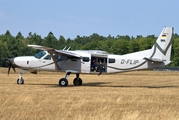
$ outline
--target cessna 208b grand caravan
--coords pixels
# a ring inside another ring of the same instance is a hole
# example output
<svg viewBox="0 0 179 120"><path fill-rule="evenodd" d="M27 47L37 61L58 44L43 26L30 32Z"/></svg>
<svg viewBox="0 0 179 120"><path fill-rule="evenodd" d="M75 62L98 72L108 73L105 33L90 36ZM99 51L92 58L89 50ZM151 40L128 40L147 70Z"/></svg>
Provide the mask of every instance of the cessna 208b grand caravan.
<svg viewBox="0 0 179 120"><path fill-rule="evenodd" d="M9 59L8 58L9 63L8 74L9 74L11 67L15 70L14 68L17 67L20 69L19 77L17 80L17 84L22 84L24 83L24 79L22 78L22 74L27 70L31 72L32 73L37 73L37 71L63 71L67 72L65 77L60 79L59 81L59 85L62 86L67 86L68 84L68 78L71 73L76 74L76 78L73 81L74 85L78 86L82 85L82 79L79 77L80 73L92 73L96 72L100 74L103 72L108 73L113 73L129 71L135 70L148 69L159 67L163 67L171 62L170 59L172 45L172 41L171 39L173 31L173 27L164 27L158 38L155 43L151 49L141 51L127 54L123 55L108 54L104 51L96 50L78 50L72 51L68 49L58 50L48 47L36 45L29 45L27 46L36 49L43 50L34 56L22 56ZM99 64L93 64L94 61L102 63L101 67L103 68L101 69L97 69L101 65Z"/></svg>

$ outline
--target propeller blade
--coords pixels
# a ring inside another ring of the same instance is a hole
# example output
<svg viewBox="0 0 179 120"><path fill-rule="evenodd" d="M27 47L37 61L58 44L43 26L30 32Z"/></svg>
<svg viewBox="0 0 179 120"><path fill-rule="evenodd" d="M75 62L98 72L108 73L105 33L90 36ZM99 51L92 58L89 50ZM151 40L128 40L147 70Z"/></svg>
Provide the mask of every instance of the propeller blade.
<svg viewBox="0 0 179 120"><path fill-rule="evenodd" d="M13 58L11 58L5 61L9 64L8 69L8 75L10 74L11 66L13 68L14 72L16 72L15 68L13 64L14 61Z"/></svg>
<svg viewBox="0 0 179 120"><path fill-rule="evenodd" d="M11 67L11 63L9 62L8 72L8 76L9 75Z"/></svg>
<svg viewBox="0 0 179 120"><path fill-rule="evenodd" d="M11 65L13 69L15 73L16 72L15 68L12 63Z"/></svg>

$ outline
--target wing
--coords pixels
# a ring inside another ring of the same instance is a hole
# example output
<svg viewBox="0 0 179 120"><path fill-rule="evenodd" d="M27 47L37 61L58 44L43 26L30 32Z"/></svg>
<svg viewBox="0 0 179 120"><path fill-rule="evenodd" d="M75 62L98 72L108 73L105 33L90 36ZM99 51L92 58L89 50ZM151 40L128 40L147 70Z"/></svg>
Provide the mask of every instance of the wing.
<svg viewBox="0 0 179 120"><path fill-rule="evenodd" d="M56 49L44 46L34 45L29 45L27 46L35 49L44 50L52 54L64 55L67 56L72 57L76 57L81 58L81 56L75 53L69 51L63 50L56 50Z"/></svg>
<svg viewBox="0 0 179 120"><path fill-rule="evenodd" d="M36 49L48 51L51 50L55 50L52 48L43 46L35 45L26 45L29 47Z"/></svg>
<svg viewBox="0 0 179 120"><path fill-rule="evenodd" d="M53 54L62 55L70 57L75 57L79 58L83 57L75 53L69 51L63 50L56 50L56 49L44 46L34 45L29 45L27 46L35 49L44 50L48 52L51 56L57 68L60 70L60 69L59 65L58 65L56 60L53 55Z"/></svg>

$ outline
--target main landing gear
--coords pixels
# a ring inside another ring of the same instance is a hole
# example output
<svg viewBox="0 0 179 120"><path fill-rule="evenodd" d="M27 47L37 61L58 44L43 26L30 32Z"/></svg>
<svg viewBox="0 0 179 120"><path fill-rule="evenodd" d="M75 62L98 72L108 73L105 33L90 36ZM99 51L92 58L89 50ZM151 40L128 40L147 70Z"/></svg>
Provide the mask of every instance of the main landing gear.
<svg viewBox="0 0 179 120"><path fill-rule="evenodd" d="M66 87L64 86L68 86L68 77L70 76L71 72L68 72L65 77L66 78L61 78L59 81L59 86ZM74 78L73 83L75 86L81 86L82 84L82 80L79 76L79 73L76 73L76 78ZM24 70L20 70L19 77L17 80L17 84L24 84L24 80L22 76L22 75L25 71Z"/></svg>
<svg viewBox="0 0 179 120"><path fill-rule="evenodd" d="M68 72L65 77L66 78L61 78L59 81L59 86L66 87L64 86L68 86L68 78L71 73L72 72ZM73 84L76 86L81 86L82 84L82 80L79 76L79 73L76 73L76 77L73 81Z"/></svg>

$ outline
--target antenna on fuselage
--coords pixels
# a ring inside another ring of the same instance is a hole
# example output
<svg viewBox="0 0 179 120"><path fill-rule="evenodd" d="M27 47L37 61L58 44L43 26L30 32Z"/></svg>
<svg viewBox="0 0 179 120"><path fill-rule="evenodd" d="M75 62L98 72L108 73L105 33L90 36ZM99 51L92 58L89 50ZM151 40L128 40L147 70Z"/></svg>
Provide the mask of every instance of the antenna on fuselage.
<svg viewBox="0 0 179 120"><path fill-rule="evenodd" d="M71 46L66 50L68 51L71 47Z"/></svg>
<svg viewBox="0 0 179 120"><path fill-rule="evenodd" d="M63 52L66 48L66 45L63 49Z"/></svg>

